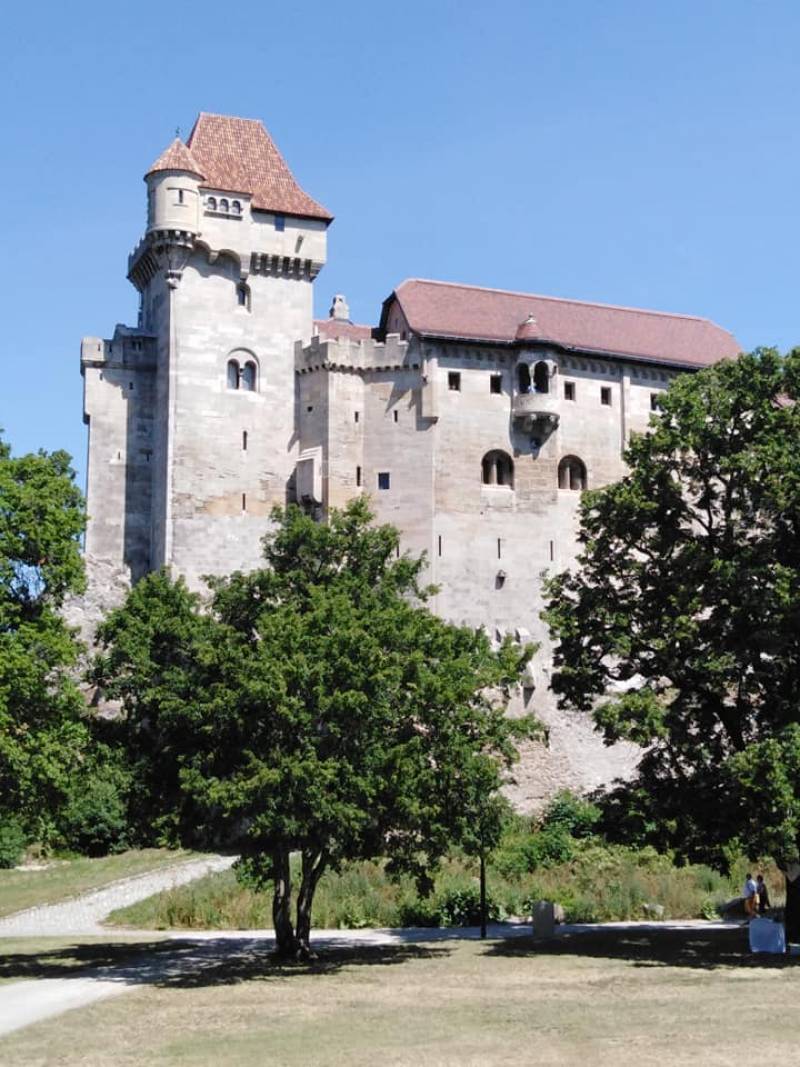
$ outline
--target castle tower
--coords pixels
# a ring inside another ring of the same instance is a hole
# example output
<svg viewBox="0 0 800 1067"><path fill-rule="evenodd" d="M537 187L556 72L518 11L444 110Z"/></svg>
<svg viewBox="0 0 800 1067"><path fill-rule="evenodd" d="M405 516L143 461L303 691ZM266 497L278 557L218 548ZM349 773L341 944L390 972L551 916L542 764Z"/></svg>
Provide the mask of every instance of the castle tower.
<svg viewBox="0 0 800 1067"><path fill-rule="evenodd" d="M263 125L257 121L201 113L186 143L176 138L147 172L148 205L146 233L129 258L128 276L141 295L138 326L117 328L113 340L84 339L82 356L89 441L87 558L127 570L132 578L167 563L197 586L203 575L256 566L271 509L291 494L296 462L294 380L294 344L312 337L313 282L326 259L326 231L332 216L300 188Z"/></svg>

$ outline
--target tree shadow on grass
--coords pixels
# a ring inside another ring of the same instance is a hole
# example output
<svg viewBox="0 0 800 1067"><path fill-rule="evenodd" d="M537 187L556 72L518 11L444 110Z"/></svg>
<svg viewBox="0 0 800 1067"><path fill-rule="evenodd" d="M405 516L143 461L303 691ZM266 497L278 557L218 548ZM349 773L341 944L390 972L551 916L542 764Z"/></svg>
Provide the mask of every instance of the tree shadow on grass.
<svg viewBox="0 0 800 1067"><path fill-rule="evenodd" d="M153 985L163 988L196 988L252 981L290 980L302 976L331 976L346 968L366 966L393 966L417 959L429 959L447 956L451 950L440 945L334 946L321 949L318 958L305 962L279 960L274 954L272 942L264 939L241 938L197 940L162 940L132 944L116 943L85 943L3 955L0 959L0 979L85 978L136 985Z"/></svg>
<svg viewBox="0 0 800 1067"><path fill-rule="evenodd" d="M660 928L654 925L646 927L621 927L563 933L541 941L528 937L495 943L487 947L487 955L509 957L556 956L624 960L638 967L679 967L708 970L724 967L768 968L773 969L799 966L800 959L795 956L750 953L747 927L703 930L702 926L690 929Z"/></svg>

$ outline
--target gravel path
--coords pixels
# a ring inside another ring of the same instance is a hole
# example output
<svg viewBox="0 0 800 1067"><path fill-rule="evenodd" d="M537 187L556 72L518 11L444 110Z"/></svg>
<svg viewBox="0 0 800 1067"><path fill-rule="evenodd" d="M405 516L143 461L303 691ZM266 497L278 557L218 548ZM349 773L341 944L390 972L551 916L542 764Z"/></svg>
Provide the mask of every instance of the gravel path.
<svg viewBox="0 0 800 1067"><path fill-rule="evenodd" d="M214 856L207 858L184 862L131 878L120 880L98 890L64 902L24 910L0 919L0 937L99 935L108 934L108 928L100 924L115 909L129 905L164 890L178 886L207 874L229 868L237 857Z"/></svg>

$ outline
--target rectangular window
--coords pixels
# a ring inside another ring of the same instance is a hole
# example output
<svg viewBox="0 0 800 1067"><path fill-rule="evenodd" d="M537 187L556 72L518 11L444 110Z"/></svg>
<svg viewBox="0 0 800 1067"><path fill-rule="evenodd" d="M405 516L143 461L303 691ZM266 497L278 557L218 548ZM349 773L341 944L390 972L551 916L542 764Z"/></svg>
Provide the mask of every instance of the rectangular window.
<svg viewBox="0 0 800 1067"><path fill-rule="evenodd" d="M611 387L601 387L601 404L605 406L611 406L612 400Z"/></svg>
<svg viewBox="0 0 800 1067"><path fill-rule="evenodd" d="M362 482L362 470L361 466L356 466L356 486L361 488Z"/></svg>
<svg viewBox="0 0 800 1067"><path fill-rule="evenodd" d="M490 393L495 394L500 394L502 391L502 375L498 374L492 374L490 377Z"/></svg>
<svg viewBox="0 0 800 1067"><path fill-rule="evenodd" d="M360 415L359 411L355 411L354 414L354 422L357 423L359 422Z"/></svg>
<svg viewBox="0 0 800 1067"><path fill-rule="evenodd" d="M393 410L393 420L396 424L398 422L399 414L397 410Z"/></svg>
<svg viewBox="0 0 800 1067"><path fill-rule="evenodd" d="M573 382L564 382L564 396L565 400L570 401L574 401L576 396L575 383Z"/></svg>
<svg viewBox="0 0 800 1067"><path fill-rule="evenodd" d="M656 411L660 410L660 393L650 393L650 411Z"/></svg>
<svg viewBox="0 0 800 1067"><path fill-rule="evenodd" d="M448 387L450 391L460 391L461 387L461 374L458 372L448 372Z"/></svg>
<svg viewBox="0 0 800 1067"><path fill-rule="evenodd" d="M390 472L378 472L377 479L379 490L390 490Z"/></svg>
<svg viewBox="0 0 800 1067"><path fill-rule="evenodd" d="M246 451L248 447L248 433L246 430L242 432L242 451Z"/></svg>
<svg viewBox="0 0 800 1067"><path fill-rule="evenodd" d="M285 229L285 216L276 214L274 218L274 222L275 230L282 233Z"/></svg>

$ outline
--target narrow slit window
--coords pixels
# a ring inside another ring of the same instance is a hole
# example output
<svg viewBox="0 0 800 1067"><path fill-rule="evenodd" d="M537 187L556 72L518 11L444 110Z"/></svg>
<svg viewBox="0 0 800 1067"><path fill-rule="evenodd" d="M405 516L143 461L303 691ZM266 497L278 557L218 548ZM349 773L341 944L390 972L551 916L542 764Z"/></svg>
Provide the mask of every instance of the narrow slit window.
<svg viewBox="0 0 800 1067"><path fill-rule="evenodd" d="M500 559L502 558L502 539L497 537L497 558Z"/></svg>
<svg viewBox="0 0 800 1067"><path fill-rule="evenodd" d="M362 487L362 468L359 464L356 468L356 487Z"/></svg>
<svg viewBox="0 0 800 1067"><path fill-rule="evenodd" d="M246 511L246 494L242 492L242 512Z"/></svg>
<svg viewBox="0 0 800 1067"><path fill-rule="evenodd" d="M612 395L610 387L605 386L601 388L601 404L604 406L611 406L612 402Z"/></svg>
<svg viewBox="0 0 800 1067"><path fill-rule="evenodd" d="M460 372L448 372L448 387L450 391L460 391L461 387L461 376Z"/></svg>
<svg viewBox="0 0 800 1067"><path fill-rule="evenodd" d="M242 433L242 450L247 452L248 444L248 433L245 429Z"/></svg>
<svg viewBox="0 0 800 1067"><path fill-rule="evenodd" d="M397 423L399 418L399 414L397 410L393 410L393 419L394 423Z"/></svg>
<svg viewBox="0 0 800 1067"><path fill-rule="evenodd" d="M355 423L359 423L360 419L360 414L358 410L357 409L354 413L354 421Z"/></svg>
<svg viewBox="0 0 800 1067"><path fill-rule="evenodd" d="M575 401L576 395L575 382L564 382L564 398L568 401Z"/></svg>
<svg viewBox="0 0 800 1067"><path fill-rule="evenodd" d="M554 562L554 541L550 539L549 546L549 554L550 562Z"/></svg>
<svg viewBox="0 0 800 1067"><path fill-rule="evenodd" d="M442 556L442 535L438 535L437 550L439 558Z"/></svg>
<svg viewBox="0 0 800 1067"><path fill-rule="evenodd" d="M377 478L378 488L380 490L390 490L390 472L378 472Z"/></svg>

